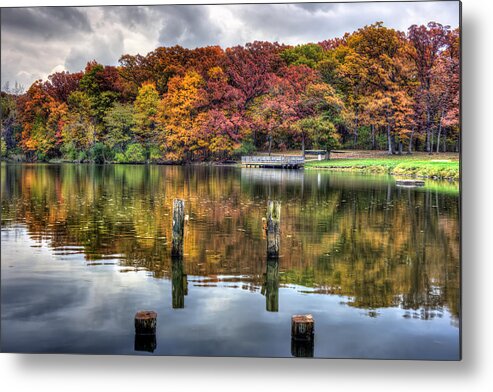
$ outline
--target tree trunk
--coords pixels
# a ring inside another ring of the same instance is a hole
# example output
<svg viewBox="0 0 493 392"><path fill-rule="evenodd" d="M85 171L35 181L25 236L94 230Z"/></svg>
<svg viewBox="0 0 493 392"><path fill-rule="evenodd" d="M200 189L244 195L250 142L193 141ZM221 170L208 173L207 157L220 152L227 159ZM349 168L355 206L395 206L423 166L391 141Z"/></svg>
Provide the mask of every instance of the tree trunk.
<svg viewBox="0 0 493 392"><path fill-rule="evenodd" d="M387 127L387 131L388 147L388 154L391 155L393 154L393 148L391 134L390 130L390 126L388 123Z"/></svg>
<svg viewBox="0 0 493 392"><path fill-rule="evenodd" d="M430 120L430 116L429 109L427 109L427 118L426 122L427 130L426 146L426 150L430 155L432 151L431 146L431 133Z"/></svg>
<svg viewBox="0 0 493 392"><path fill-rule="evenodd" d="M303 131L302 136L302 155L304 159L305 157L305 135Z"/></svg>
<svg viewBox="0 0 493 392"><path fill-rule="evenodd" d="M443 144L443 152L446 152L447 150L447 132L445 127L444 131Z"/></svg>
<svg viewBox="0 0 493 392"><path fill-rule="evenodd" d="M376 149L375 136L375 128L373 124L371 126L371 136L372 150L374 150Z"/></svg>
<svg viewBox="0 0 493 392"><path fill-rule="evenodd" d="M354 134L353 145L353 149L356 149L357 144L358 140L358 118L356 113L355 124Z"/></svg>
<svg viewBox="0 0 493 392"><path fill-rule="evenodd" d="M272 138L271 134L269 134L269 135L269 156L271 156Z"/></svg>
<svg viewBox="0 0 493 392"><path fill-rule="evenodd" d="M442 129L442 125L441 122L443 114L443 110L442 108L439 119L439 124L437 138L436 152L438 153L439 152L440 144L440 138Z"/></svg>
<svg viewBox="0 0 493 392"><path fill-rule="evenodd" d="M398 155L402 155L403 149L403 145L402 140L399 140L398 145Z"/></svg>
<svg viewBox="0 0 493 392"><path fill-rule="evenodd" d="M408 150L408 154L412 154L412 147L413 137L415 129L413 126L411 133L409 143Z"/></svg>

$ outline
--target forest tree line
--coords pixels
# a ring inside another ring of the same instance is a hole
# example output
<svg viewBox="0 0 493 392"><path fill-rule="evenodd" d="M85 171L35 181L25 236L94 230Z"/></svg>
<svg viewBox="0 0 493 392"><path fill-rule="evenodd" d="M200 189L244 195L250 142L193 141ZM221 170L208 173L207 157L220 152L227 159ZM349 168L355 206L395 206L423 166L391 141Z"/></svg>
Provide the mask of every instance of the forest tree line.
<svg viewBox="0 0 493 392"><path fill-rule="evenodd" d="M102 162L182 162L224 160L261 150L281 150L313 148L330 150L336 147L364 149L385 149L391 154L419 152L458 151L460 144L459 96L460 90L459 30L433 22L425 26L412 25L406 33L385 27L380 21L339 38L295 46L259 41L225 49L215 46L187 49L180 46L160 47L146 55L122 55L117 66L109 66L90 61L82 72L56 72L45 81L37 80L24 92L5 86L1 94L2 128L1 132L2 156L33 161L56 159Z"/></svg>

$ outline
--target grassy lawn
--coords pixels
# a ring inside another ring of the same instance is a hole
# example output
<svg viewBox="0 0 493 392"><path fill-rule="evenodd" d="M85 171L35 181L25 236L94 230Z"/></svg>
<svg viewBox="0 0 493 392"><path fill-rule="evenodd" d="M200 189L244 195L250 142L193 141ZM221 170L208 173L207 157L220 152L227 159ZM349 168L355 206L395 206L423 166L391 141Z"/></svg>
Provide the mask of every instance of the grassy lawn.
<svg viewBox="0 0 493 392"><path fill-rule="evenodd" d="M393 174L391 175L429 178L459 180L459 162L457 156L425 155L408 155L396 156L346 159L342 158L320 161L305 162L305 168L310 169L323 169L340 170L359 171L371 173Z"/></svg>

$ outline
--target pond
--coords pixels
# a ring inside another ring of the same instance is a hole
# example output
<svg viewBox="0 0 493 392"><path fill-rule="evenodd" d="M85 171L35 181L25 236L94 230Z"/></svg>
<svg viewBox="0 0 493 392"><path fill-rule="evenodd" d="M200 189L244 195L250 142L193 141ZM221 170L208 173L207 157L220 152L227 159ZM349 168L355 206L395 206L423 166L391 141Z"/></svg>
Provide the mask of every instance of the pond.
<svg viewBox="0 0 493 392"><path fill-rule="evenodd" d="M424 359L456 360L460 358L460 201L456 185L427 182L425 188L396 187L393 177L359 175L326 171L262 169L214 166L82 165L1 164L2 215L1 246L1 340L2 352L223 356ZM277 262L267 261L264 218L268 199L281 201L281 223L280 256ZM175 197L185 200L184 258L179 263L171 258L172 207ZM316 324L313 344L291 341L291 315L312 314ZM134 316L138 310L154 310L158 314L156 337L135 337Z"/></svg>

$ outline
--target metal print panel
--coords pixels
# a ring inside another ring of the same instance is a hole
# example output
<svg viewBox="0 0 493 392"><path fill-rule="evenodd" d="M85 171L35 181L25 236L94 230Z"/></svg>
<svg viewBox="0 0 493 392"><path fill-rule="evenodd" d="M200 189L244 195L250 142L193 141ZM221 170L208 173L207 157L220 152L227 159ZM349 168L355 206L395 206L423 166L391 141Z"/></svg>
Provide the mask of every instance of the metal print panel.
<svg viewBox="0 0 493 392"><path fill-rule="evenodd" d="M460 3L456 1L384 2L1 8L1 156L1 348L2 352L44 353L457 360L461 359L460 174Z"/></svg>

